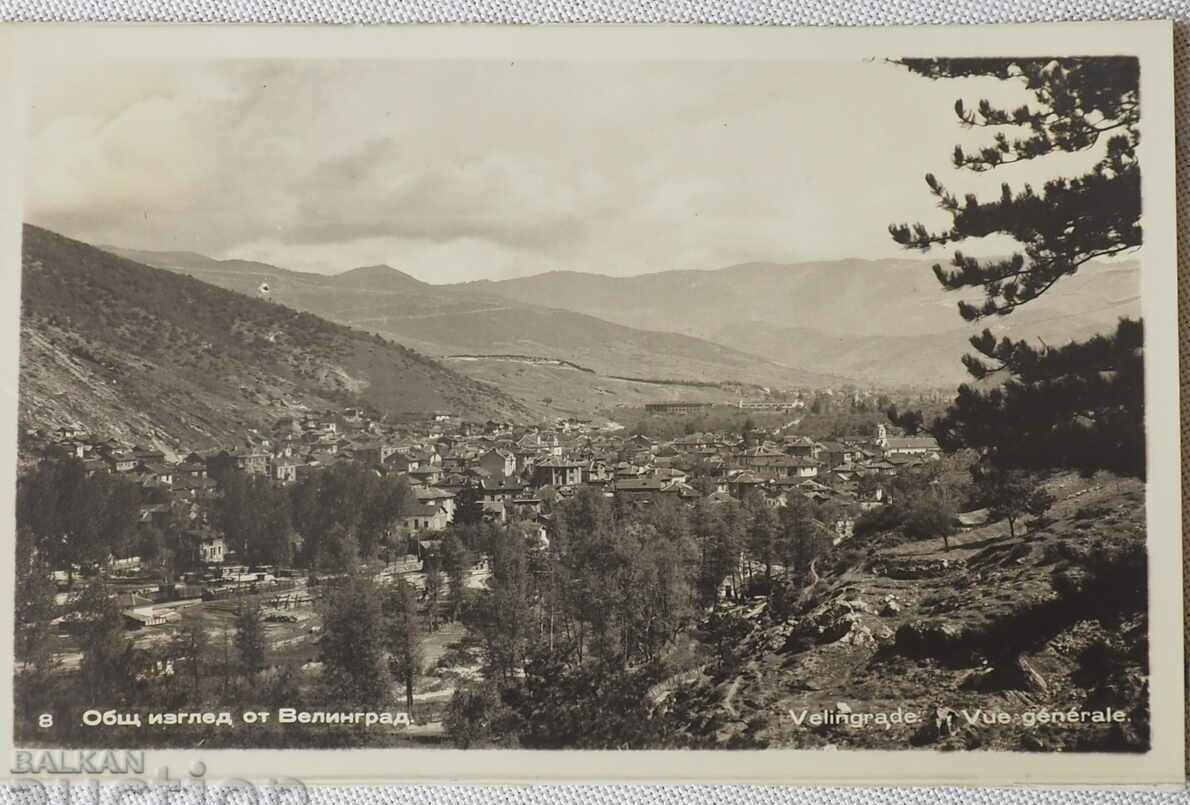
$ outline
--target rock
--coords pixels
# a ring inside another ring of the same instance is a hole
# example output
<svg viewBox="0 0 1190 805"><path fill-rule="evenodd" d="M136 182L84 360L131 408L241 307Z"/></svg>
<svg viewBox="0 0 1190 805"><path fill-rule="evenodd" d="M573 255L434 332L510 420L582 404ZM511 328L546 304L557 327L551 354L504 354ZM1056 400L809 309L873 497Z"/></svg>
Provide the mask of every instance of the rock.
<svg viewBox="0 0 1190 805"><path fill-rule="evenodd" d="M925 657L933 657L952 661L965 659L970 653L967 643L970 636L966 628L958 623L924 620L916 620L904 624L896 630L895 646L898 651L906 656Z"/></svg>
<svg viewBox="0 0 1190 805"><path fill-rule="evenodd" d="M1022 655L1017 658L1016 664L1022 676L1025 686L1031 691L1038 693L1044 693L1048 691L1048 685L1045 679L1041 675Z"/></svg>
<svg viewBox="0 0 1190 805"><path fill-rule="evenodd" d="M880 611L880 615L885 616L889 616L899 614L902 610L902 606L895 596L889 595L884 598Z"/></svg>
<svg viewBox="0 0 1190 805"><path fill-rule="evenodd" d="M886 641L893 638L894 634L893 630L886 625L881 624L874 632L874 636L881 641Z"/></svg>
<svg viewBox="0 0 1190 805"><path fill-rule="evenodd" d="M874 644L876 640L871 629L857 619L851 622L851 627L847 633L836 642L857 646L870 645Z"/></svg>
<svg viewBox="0 0 1190 805"><path fill-rule="evenodd" d="M870 629L864 625L861 613L872 613L872 607L860 598L839 598L826 601L800 619L785 645L786 650L802 651L815 644L842 642L853 645L870 645L876 641Z"/></svg>

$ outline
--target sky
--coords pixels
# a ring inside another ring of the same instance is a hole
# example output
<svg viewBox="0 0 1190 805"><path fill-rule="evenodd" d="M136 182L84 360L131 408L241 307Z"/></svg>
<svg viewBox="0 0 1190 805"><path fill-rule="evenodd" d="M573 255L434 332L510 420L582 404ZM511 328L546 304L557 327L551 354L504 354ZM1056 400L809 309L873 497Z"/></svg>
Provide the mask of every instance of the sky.
<svg viewBox="0 0 1190 805"><path fill-rule="evenodd" d="M956 193L998 194L1001 181L1016 186L1089 167L1097 153L1055 156L978 175L949 166L953 147L987 143L990 132L959 127L953 108L956 98L1018 103L1027 99L1016 85L989 79L930 81L884 61L810 62L534 62L241 61L65 66L40 74L30 89L25 220L89 242L142 249L195 251L214 257L258 260L297 270L334 273L362 265L387 264L434 283L507 278L563 269L623 276L677 269L715 269L746 262L907 256L888 236L889 223L921 221L935 229L947 225L922 179L930 171ZM963 246L971 254L1004 253L1010 243L993 239Z"/></svg>

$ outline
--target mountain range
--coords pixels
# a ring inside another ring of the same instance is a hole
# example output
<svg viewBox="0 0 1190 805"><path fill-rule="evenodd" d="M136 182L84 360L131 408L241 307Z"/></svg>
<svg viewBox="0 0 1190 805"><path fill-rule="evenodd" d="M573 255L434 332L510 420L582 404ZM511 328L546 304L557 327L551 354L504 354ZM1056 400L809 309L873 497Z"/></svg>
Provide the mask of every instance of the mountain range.
<svg viewBox="0 0 1190 805"><path fill-rule="evenodd" d="M780 387L829 385L850 382L906 387L953 385L968 379L959 359L972 335L987 327L1000 336L1058 344L1112 328L1119 316L1139 316L1139 262L1128 260L1088 264L1056 289L1008 316L968 325L956 313L957 295L940 288L926 259L842 260L788 264L750 263L709 271L667 271L630 277L560 271L507 280L432 286L389 266L371 266L329 275L296 272L261 263L214 259L187 252L143 252L114 249L125 256L252 295L264 281L277 301L383 335L440 358L464 354L516 354L570 361L607 376L679 380L690 379ZM492 366L458 366L462 372L492 374Z"/></svg>
<svg viewBox="0 0 1190 805"><path fill-rule="evenodd" d="M1089 264L1063 281L1060 287L1006 316L967 325L957 314L958 295L941 289L931 270L934 261L918 259L850 260L790 264L750 263L712 271L673 271L623 278L561 271L498 282L474 282L466 286L480 292L581 312L629 326L647 326L691 335L785 363L883 385L950 385L967 379L958 357L967 349L967 339L985 327L1015 339L1041 339L1053 345L1113 328L1118 317L1140 315L1138 261Z"/></svg>
<svg viewBox="0 0 1190 805"><path fill-rule="evenodd" d="M468 411L472 416L528 420L536 413L491 384L470 379L400 344L302 312L144 265L37 227L26 226L23 233L21 302L20 417L24 427L82 426L91 431L171 451L242 443L248 428L268 426L282 415L362 404L392 416L437 410Z"/></svg>
<svg viewBox="0 0 1190 805"><path fill-rule="evenodd" d="M249 295L259 295L263 283L271 300L355 327L377 333L440 359L463 355L527 356L569 362L608 378L789 387L809 387L843 383L846 378L753 354L700 337L641 324L627 325L602 317L469 285L431 285L388 266L369 266L331 275L302 273L260 263L216 260L187 252L149 252L104 247L123 256Z"/></svg>

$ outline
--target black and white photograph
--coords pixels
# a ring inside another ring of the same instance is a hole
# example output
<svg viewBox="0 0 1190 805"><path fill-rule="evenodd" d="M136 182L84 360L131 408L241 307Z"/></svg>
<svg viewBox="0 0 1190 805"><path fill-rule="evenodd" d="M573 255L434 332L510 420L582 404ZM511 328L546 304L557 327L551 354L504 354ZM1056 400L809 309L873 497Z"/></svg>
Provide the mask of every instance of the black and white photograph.
<svg viewBox="0 0 1190 805"><path fill-rule="evenodd" d="M804 58L371 57L159 58L43 63L25 77L13 565L13 745L41 749L808 750L1143 756L1154 750L1153 568L1180 562L1180 527L1153 528L1154 440L1176 439L1177 418L1153 419L1151 328L1168 340L1174 300L1144 290L1172 287L1171 202L1143 192L1172 163L1150 144L1149 112L1168 122L1171 90L1141 93L1149 64L1132 49L1084 54L1072 36L1026 56L916 47ZM24 772L52 771L64 752L23 753Z"/></svg>

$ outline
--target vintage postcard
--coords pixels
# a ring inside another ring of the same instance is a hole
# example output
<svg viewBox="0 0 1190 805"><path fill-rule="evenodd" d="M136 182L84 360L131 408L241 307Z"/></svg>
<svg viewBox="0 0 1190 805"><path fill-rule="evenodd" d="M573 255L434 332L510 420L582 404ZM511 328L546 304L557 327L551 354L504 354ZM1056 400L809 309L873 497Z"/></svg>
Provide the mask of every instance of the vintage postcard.
<svg viewBox="0 0 1190 805"><path fill-rule="evenodd" d="M65 779L334 782L615 780L857 783L1175 783L1183 780L1184 734L1171 25L1146 23L913 29L44 27L0 28L0 261L4 285L4 448L0 477L4 587L0 687L6 776L36 784Z"/></svg>

